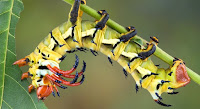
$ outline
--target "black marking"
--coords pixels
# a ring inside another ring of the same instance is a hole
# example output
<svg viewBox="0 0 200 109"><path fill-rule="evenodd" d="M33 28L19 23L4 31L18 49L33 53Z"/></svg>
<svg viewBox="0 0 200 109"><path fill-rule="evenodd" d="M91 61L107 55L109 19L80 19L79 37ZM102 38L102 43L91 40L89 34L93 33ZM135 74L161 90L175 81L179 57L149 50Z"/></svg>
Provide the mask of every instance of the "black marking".
<svg viewBox="0 0 200 109"><path fill-rule="evenodd" d="M102 20L100 21L96 24L95 28L101 29L101 30L105 27L106 23L107 22L109 18L109 14L104 10L100 10L103 12L101 13L103 16L104 17L100 19ZM100 12L99 11L99 13L100 13Z"/></svg>
<svg viewBox="0 0 200 109"><path fill-rule="evenodd" d="M63 45L59 45L59 47L61 47L65 45L64 43Z"/></svg>
<svg viewBox="0 0 200 109"><path fill-rule="evenodd" d="M94 56L97 56L98 54L99 53L94 50L90 49L90 50Z"/></svg>
<svg viewBox="0 0 200 109"><path fill-rule="evenodd" d="M52 94L55 98L55 95L54 91L52 91Z"/></svg>
<svg viewBox="0 0 200 109"><path fill-rule="evenodd" d="M44 76L42 75L40 75L41 80Z"/></svg>
<svg viewBox="0 0 200 109"><path fill-rule="evenodd" d="M56 80L54 81L57 83L62 83L62 81Z"/></svg>
<svg viewBox="0 0 200 109"><path fill-rule="evenodd" d="M136 32L138 31L134 30L133 31L127 34L122 36L118 39L120 39L120 42L124 42L124 43L128 41L132 38L138 33Z"/></svg>
<svg viewBox="0 0 200 109"><path fill-rule="evenodd" d="M161 80L162 85L163 84L168 82L169 83L171 81L167 81Z"/></svg>
<svg viewBox="0 0 200 109"><path fill-rule="evenodd" d="M111 50L111 51L113 55L114 56L115 56L114 51L115 50Z"/></svg>
<svg viewBox="0 0 200 109"><path fill-rule="evenodd" d="M47 58L43 57L41 57L45 60L47 60Z"/></svg>
<svg viewBox="0 0 200 109"><path fill-rule="evenodd" d="M51 56L49 55L49 53L47 57Z"/></svg>
<svg viewBox="0 0 200 109"><path fill-rule="evenodd" d="M28 59L30 58L26 58L26 60L25 58L26 64L31 61Z"/></svg>
<svg viewBox="0 0 200 109"><path fill-rule="evenodd" d="M39 64L39 62L36 63Z"/></svg>
<svg viewBox="0 0 200 109"><path fill-rule="evenodd" d="M175 64L175 61L172 65L172 68Z"/></svg>
<svg viewBox="0 0 200 109"><path fill-rule="evenodd" d="M128 75L127 71L123 68L123 71L126 78Z"/></svg>
<svg viewBox="0 0 200 109"><path fill-rule="evenodd" d="M154 42L159 43L157 36L156 39L152 37L150 37L152 41L153 40ZM154 36L155 37L155 36ZM156 40L157 39L157 40Z"/></svg>
<svg viewBox="0 0 200 109"><path fill-rule="evenodd" d="M63 61L64 60L66 56L64 55L60 58L58 59L61 61Z"/></svg>
<svg viewBox="0 0 200 109"><path fill-rule="evenodd" d="M73 41L79 43L78 41L74 39L74 29L76 26L75 24L72 28L72 34L71 32L73 40Z"/></svg>
<svg viewBox="0 0 200 109"><path fill-rule="evenodd" d="M43 79L39 79L39 80L36 81L39 82Z"/></svg>
<svg viewBox="0 0 200 109"><path fill-rule="evenodd" d="M28 73L29 74L27 75L32 77L34 75L29 72Z"/></svg>
<svg viewBox="0 0 200 109"><path fill-rule="evenodd" d="M51 49L54 51L57 45L58 44L54 44L54 47Z"/></svg>
<svg viewBox="0 0 200 109"><path fill-rule="evenodd" d="M93 41L95 40L91 40L91 43L94 43L97 47L97 44Z"/></svg>
<svg viewBox="0 0 200 109"><path fill-rule="evenodd" d="M155 94L161 101L162 99L162 97L158 95L157 91Z"/></svg>
<svg viewBox="0 0 200 109"><path fill-rule="evenodd" d="M136 28L132 26L128 26L130 27L126 27L124 28L128 31L130 31Z"/></svg>
<svg viewBox="0 0 200 109"><path fill-rule="evenodd" d="M31 62L34 63L33 59Z"/></svg>
<svg viewBox="0 0 200 109"><path fill-rule="evenodd" d="M146 52L140 52L138 55L139 58L143 60L144 60L153 54L156 50L156 46L154 44L152 48L150 48L152 49Z"/></svg>
<svg viewBox="0 0 200 109"><path fill-rule="evenodd" d="M38 51L40 54L40 49L38 47Z"/></svg>
<svg viewBox="0 0 200 109"><path fill-rule="evenodd" d="M155 102L163 106L170 107L172 105L165 104L158 100L154 100Z"/></svg>
<svg viewBox="0 0 200 109"><path fill-rule="evenodd" d="M77 82L78 77L78 73L77 71L75 77L70 83L71 84L75 84L73 83Z"/></svg>
<svg viewBox="0 0 200 109"><path fill-rule="evenodd" d="M174 94L178 94L180 92L169 92L171 93L167 93L173 95Z"/></svg>
<svg viewBox="0 0 200 109"><path fill-rule="evenodd" d="M78 15L79 8L80 6L80 2L82 1L78 0L75 0L74 5L73 3L73 7L70 14L70 22L74 25L76 23Z"/></svg>
<svg viewBox="0 0 200 109"><path fill-rule="evenodd" d="M159 63L158 65L154 65L157 67L161 66L160 65Z"/></svg>
<svg viewBox="0 0 200 109"><path fill-rule="evenodd" d="M159 90L159 89L161 85L162 84L157 84L156 89Z"/></svg>
<svg viewBox="0 0 200 109"><path fill-rule="evenodd" d="M175 88L168 87L168 89L173 90Z"/></svg>
<svg viewBox="0 0 200 109"><path fill-rule="evenodd" d="M119 40L113 47L113 50L111 51L113 54L114 55L113 51L117 46L120 42Z"/></svg>
<svg viewBox="0 0 200 109"><path fill-rule="evenodd" d="M38 69L44 70L48 69L47 66L39 66Z"/></svg>
<svg viewBox="0 0 200 109"><path fill-rule="evenodd" d="M139 88L137 84L135 86L136 94L138 92Z"/></svg>
<svg viewBox="0 0 200 109"><path fill-rule="evenodd" d="M85 2L81 0L81 4L87 4Z"/></svg>
<svg viewBox="0 0 200 109"><path fill-rule="evenodd" d="M136 59L140 57L135 57L131 59L130 62L132 62Z"/></svg>
<svg viewBox="0 0 200 109"><path fill-rule="evenodd" d="M113 63L110 57L108 57L108 59L111 64L112 66L113 64L111 63Z"/></svg>
<svg viewBox="0 0 200 109"><path fill-rule="evenodd" d="M52 31L49 33L51 34L51 38L54 40L57 45L59 45L58 41L56 40L52 33Z"/></svg>
<svg viewBox="0 0 200 109"><path fill-rule="evenodd" d="M173 72L171 72L167 75L171 76Z"/></svg>
<svg viewBox="0 0 200 109"><path fill-rule="evenodd" d="M77 55L75 55L76 61L75 60L75 64L74 67L73 65L74 69L76 69L79 63L79 59Z"/></svg>
<svg viewBox="0 0 200 109"><path fill-rule="evenodd" d="M97 45L93 40L95 37L98 30L98 28L96 28L94 33L93 34L92 38L93 38L91 41L91 43L95 43L93 44Z"/></svg>
<svg viewBox="0 0 200 109"><path fill-rule="evenodd" d="M46 56L43 52L42 54L41 52L42 56L46 57Z"/></svg>

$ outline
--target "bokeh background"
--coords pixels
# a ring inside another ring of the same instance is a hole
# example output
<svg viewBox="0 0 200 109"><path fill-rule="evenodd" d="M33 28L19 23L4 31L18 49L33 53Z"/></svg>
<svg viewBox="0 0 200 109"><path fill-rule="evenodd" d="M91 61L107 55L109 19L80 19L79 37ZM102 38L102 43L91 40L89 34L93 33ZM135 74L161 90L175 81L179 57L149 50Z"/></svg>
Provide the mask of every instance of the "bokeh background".
<svg viewBox="0 0 200 109"><path fill-rule="evenodd" d="M109 13L111 18L123 26L135 26L139 35L148 41L150 36L157 36L160 42L158 46L171 55L183 59L186 63L186 65L195 71L200 74L199 61L200 20L199 22L200 16L200 1L196 0L139 0L87 0L87 5L88 5L97 10L105 9ZM49 96L44 102L49 109L106 109L158 109L165 108L155 103L147 90L141 89L136 95L135 88L135 81L130 75L126 79L122 71L122 67L116 62L113 63L113 66L108 62L107 57L101 54L95 57L91 53L77 52L76 54L80 57L80 63L78 69L79 71L82 66L82 60L86 60L87 66L85 75L86 77L85 81L81 86L75 87L69 87L65 90L59 89L61 97L57 97ZM21 17L17 26L16 34L17 52L17 59L22 58L34 50L41 40L43 40L50 30L61 24L67 20L69 11L71 6L61 0L23 0L25 9L21 14ZM178 95L171 95L163 94L163 103L171 104L174 106L167 109L195 109L199 108L200 94L200 86L191 81L191 83L185 87L176 90L180 92ZM65 60L61 65L61 69L69 69L73 66L75 59L74 54L69 54ZM153 57L154 62L157 64L161 63L162 67L168 68L167 65L158 59ZM82 19L95 21L95 19L85 14ZM28 66L22 69L24 73L28 70Z"/></svg>

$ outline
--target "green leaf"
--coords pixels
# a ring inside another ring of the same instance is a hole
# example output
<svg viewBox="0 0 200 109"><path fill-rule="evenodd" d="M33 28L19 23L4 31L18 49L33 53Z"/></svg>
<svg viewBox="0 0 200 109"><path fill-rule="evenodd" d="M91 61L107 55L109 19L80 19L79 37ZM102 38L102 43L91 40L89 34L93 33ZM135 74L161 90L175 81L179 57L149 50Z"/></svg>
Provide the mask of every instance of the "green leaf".
<svg viewBox="0 0 200 109"><path fill-rule="evenodd" d="M16 61L16 55L15 50L16 52L15 45L15 31L16 25L19 19L20 13L23 9L23 2L20 0L0 0L0 51L0 109L8 109L12 108L17 109L37 109L46 108L43 102L41 101L38 102L37 97L35 91L32 92L34 93L29 94L27 90L29 83L27 80L22 81L20 80L21 76L21 71L18 66L15 66L11 64L15 61Z"/></svg>

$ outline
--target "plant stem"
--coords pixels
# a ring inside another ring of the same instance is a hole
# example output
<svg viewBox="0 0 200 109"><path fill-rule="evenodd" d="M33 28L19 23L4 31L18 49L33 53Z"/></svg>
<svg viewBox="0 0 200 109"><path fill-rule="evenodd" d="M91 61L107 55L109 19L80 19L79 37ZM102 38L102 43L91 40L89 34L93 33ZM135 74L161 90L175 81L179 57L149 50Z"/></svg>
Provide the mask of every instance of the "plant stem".
<svg viewBox="0 0 200 109"><path fill-rule="evenodd" d="M172 65L173 61L174 58L162 50L161 48L157 47L155 52L154 55L170 65ZM81 5L81 10L84 11L84 12L98 20L102 17L97 13L97 11L86 5ZM110 19L109 19L107 23L108 26L117 31L120 33L125 33L128 31L125 28L114 21ZM187 67L186 67L188 75L190 76L190 78L198 84L200 85L200 75L199 75ZM63 0L66 2L71 5L73 4L74 0ZM140 36L136 35L135 37L140 39L144 42L146 43L147 41L141 38Z"/></svg>

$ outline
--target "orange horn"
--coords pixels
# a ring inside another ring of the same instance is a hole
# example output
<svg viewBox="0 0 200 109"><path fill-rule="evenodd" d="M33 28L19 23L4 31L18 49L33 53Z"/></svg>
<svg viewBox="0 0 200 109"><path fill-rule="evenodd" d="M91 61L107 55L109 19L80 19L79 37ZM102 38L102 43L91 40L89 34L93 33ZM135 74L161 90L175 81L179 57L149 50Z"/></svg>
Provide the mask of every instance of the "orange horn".
<svg viewBox="0 0 200 109"><path fill-rule="evenodd" d="M13 65L18 65L20 67L28 64L29 60L28 58L23 58L19 60L18 60L13 63Z"/></svg>

